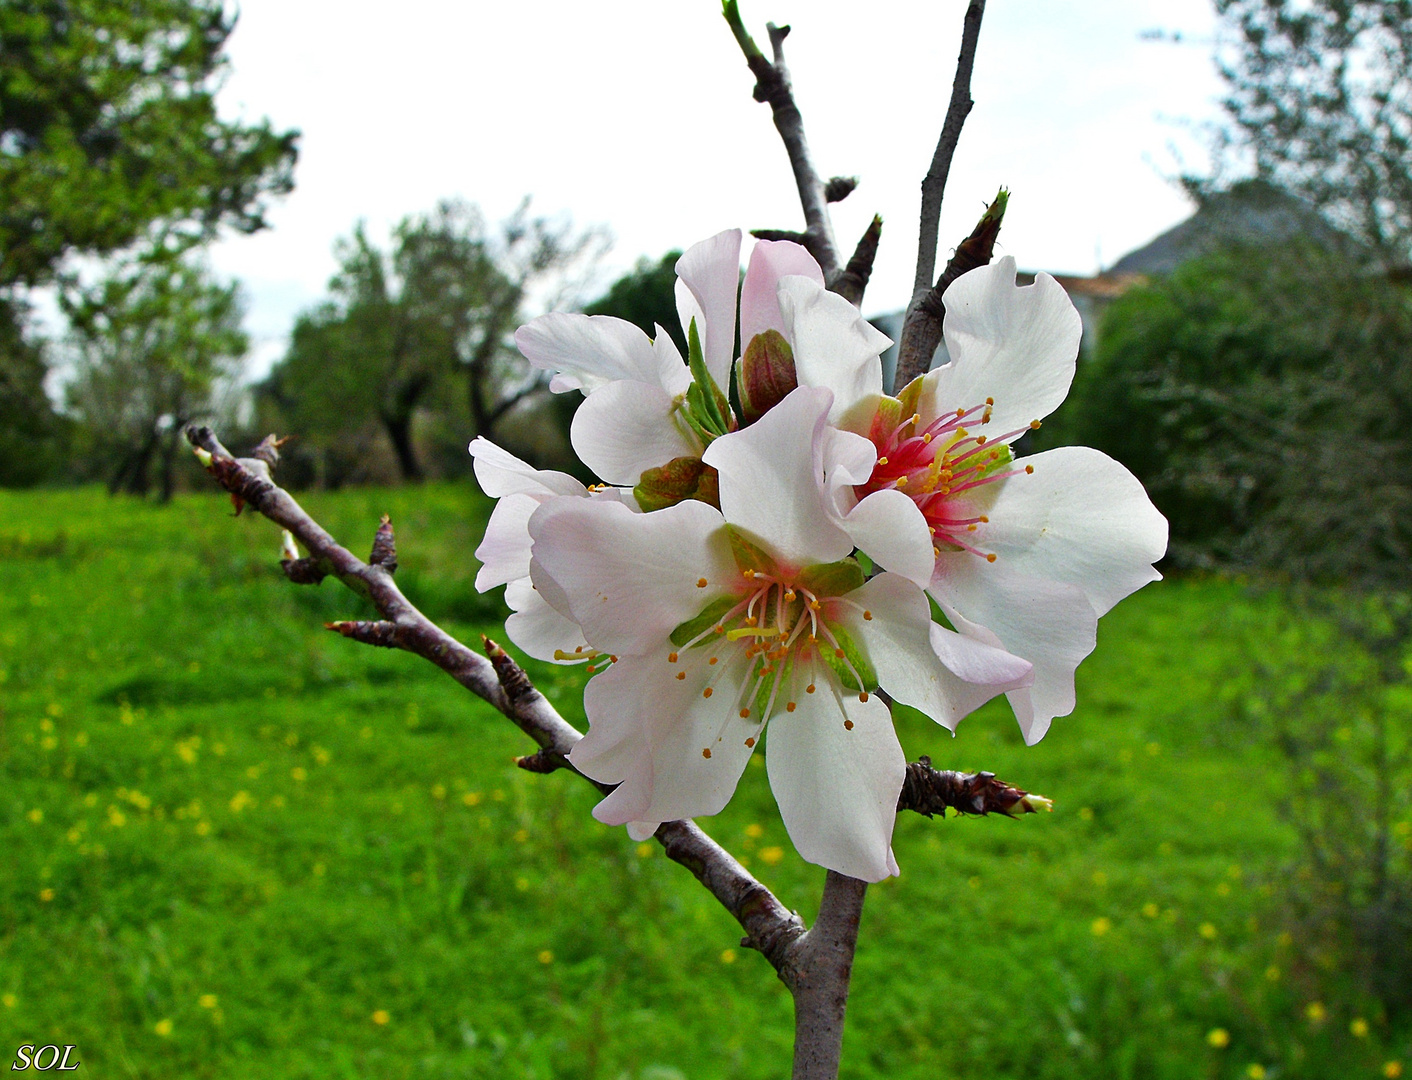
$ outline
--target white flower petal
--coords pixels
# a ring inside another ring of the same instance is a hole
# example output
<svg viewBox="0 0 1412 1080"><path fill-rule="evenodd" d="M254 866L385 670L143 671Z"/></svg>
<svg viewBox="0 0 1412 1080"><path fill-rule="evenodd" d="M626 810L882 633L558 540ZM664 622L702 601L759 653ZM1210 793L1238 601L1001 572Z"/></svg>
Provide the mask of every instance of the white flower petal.
<svg viewBox="0 0 1412 1080"><path fill-rule="evenodd" d="M636 821L627 823L627 831L631 840L638 842L642 842L651 838L659 827L661 823Z"/></svg>
<svg viewBox="0 0 1412 1080"><path fill-rule="evenodd" d="M609 316L590 316L573 313L551 313L535 319L519 328L515 335L516 345L535 368L555 372L550 389L557 393L579 388L587 394L610 382L625 378L657 383L659 363L649 338L640 328L624 320Z"/></svg>
<svg viewBox="0 0 1412 1080"><path fill-rule="evenodd" d="M483 437L477 437L468 448L473 458L476 478L483 492L494 499L512 494L551 495L586 495L587 489L581 482L565 473L537 469Z"/></svg>
<svg viewBox="0 0 1412 1080"><path fill-rule="evenodd" d="M679 456L694 456L700 453L700 444L675 421L673 397L663 388L638 381L621 380L602 387L581 403L574 415L570 430L571 442L580 460L605 481L612 484L635 485L645 470L662 465Z"/></svg>
<svg viewBox="0 0 1412 1080"><path fill-rule="evenodd" d="M528 578L530 570L531 542L528 530L529 519L543 500L528 494L512 494L500 498L490 515L481 544L475 550L475 557L482 563L475 580L476 589L481 592L520 578Z"/></svg>
<svg viewBox="0 0 1412 1080"><path fill-rule="evenodd" d="M735 229L722 232L687 249L675 266L678 279L676 290L677 307L683 331L687 333L692 317L696 319L706 366L723 391L728 383L733 358L736 329L736 307L740 278L740 260L741 230Z"/></svg>
<svg viewBox="0 0 1412 1080"><path fill-rule="evenodd" d="M587 649L587 644L578 625L550 606L533 586L529 577L507 583L505 598L513 612L506 621L506 632L512 642L523 651L534 658L549 662L556 662L556 651L571 654L577 649Z"/></svg>
<svg viewBox="0 0 1412 1080"><path fill-rule="evenodd" d="M1129 594L1162 576L1151 566L1166 553L1167 522L1151 503L1140 482L1122 465L1096 449L1068 446L1020 459L1019 464L1033 467L1033 474L1020 473L987 488L994 490L985 512L991 521L974 534L978 548L997 554L998 562L1016 574L1075 585L1082 589L1100 617Z"/></svg>
<svg viewBox="0 0 1412 1080"><path fill-rule="evenodd" d="M870 325L850 302L807 277L784 277L779 283L779 304L789 331L785 334L792 346L799 386L827 387L835 394L829 414L829 423L866 434L882 390L881 354L892 344L890 339Z"/></svg>
<svg viewBox="0 0 1412 1080"><path fill-rule="evenodd" d="M870 493L842 517L840 524L854 544L882 568L901 575L922 589L930 582L935 562L931 534L925 518L915 502L901 491L893 489Z"/></svg>
<svg viewBox="0 0 1412 1080"><path fill-rule="evenodd" d="M823 286L825 282L823 272L811 254L802 245L787 241L772 241L760 240L753 247L741 291L740 311L741 347L746 348L754 337L768 329L776 330L788 338L787 324L781 311L778 290L780 279L787 276L803 276Z"/></svg>
<svg viewBox="0 0 1412 1080"><path fill-rule="evenodd" d="M606 671L591 680L585 689L585 708L590 723L589 734L569 753L572 763L592 778L621 785L594 810L595 817L608 824L652 823L714 814L722 810L733 794L759 733L757 722L740 718L732 709L733 695L721 684L719 696L704 698L702 691L714 670L701 663L688 669L685 681L673 677L683 667L668 663L666 648L654 654L621 658Z"/></svg>
<svg viewBox="0 0 1412 1080"><path fill-rule="evenodd" d="M692 381L690 371L675 342L669 333L659 324L654 324L656 333L653 343L653 348L657 363L658 382L668 393L674 396L685 393Z"/></svg>
<svg viewBox="0 0 1412 1080"><path fill-rule="evenodd" d="M785 561L800 566L834 561L845 557L854 548L851 540L832 520L822 496L822 461L816 461L815 447L824 445L821 434L832 395L826 390L801 387L793 391L753 425L715 440L707 449L702 460L718 469L721 507L727 521L749 532Z"/></svg>
<svg viewBox="0 0 1412 1080"><path fill-rule="evenodd" d="M1055 716L1067 715L1075 706L1074 671L1096 644L1097 615L1080 588L1074 586L1023 576L999 563L991 564L967 552L944 554L938 562L938 574L929 590L959 632L1029 661L1034 667L1032 685L1006 693L1028 745L1040 741Z"/></svg>
<svg viewBox="0 0 1412 1080"><path fill-rule="evenodd" d="M1064 399L1072 382L1082 329L1080 317L1064 290L1048 274L1038 274L1032 286L1016 287L1014 258L1007 256L959 277L945 292L944 336L951 361L927 375L917 408L924 426L943 413L984 404L987 397L994 397L992 420L985 430L1008 434L1050 414Z"/></svg>
<svg viewBox="0 0 1412 1080"><path fill-rule="evenodd" d="M636 514L618 501L559 499L546 502L530 520L529 529L534 542L530 576L549 604L561 609L555 585L590 645L613 654L639 654L660 646L679 624L698 614L707 603L722 593L721 582L735 583L739 573L731 555L719 510L692 499L650 514ZM697 587L700 578L708 579L708 587Z"/></svg>
<svg viewBox="0 0 1412 1080"><path fill-rule="evenodd" d="M876 576L847 597L873 616L866 620L861 613L849 613L843 620L856 639L862 641L878 675L881 687L897 701L916 708L953 732L959 720L1001 692L1029 683L1032 665L998 649L962 638L932 622L925 592L899 575L886 573Z"/></svg>
<svg viewBox="0 0 1412 1080"><path fill-rule="evenodd" d="M899 872L890 844L906 762L887 707L876 695L862 703L856 694L844 694L840 703L822 684L817 693L801 695L795 713L778 713L768 724L766 763L770 783L788 832L797 850L806 860L864 881L875 882Z"/></svg>

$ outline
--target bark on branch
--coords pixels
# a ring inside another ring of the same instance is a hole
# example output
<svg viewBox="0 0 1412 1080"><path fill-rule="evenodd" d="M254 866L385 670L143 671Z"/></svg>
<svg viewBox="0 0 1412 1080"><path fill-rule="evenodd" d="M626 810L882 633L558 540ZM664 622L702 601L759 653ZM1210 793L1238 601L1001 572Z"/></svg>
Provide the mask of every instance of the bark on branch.
<svg viewBox="0 0 1412 1080"><path fill-rule="evenodd" d="M932 768L930 757L922 756L918 762L908 764L898 805L898 810L912 810L930 818L935 814L943 814L949 809L958 814L973 815L1000 814L1014 816L1052 809L1052 801L999 780L992 772L965 773Z"/></svg>
<svg viewBox="0 0 1412 1080"><path fill-rule="evenodd" d="M931 283L935 266L941 205L952 159L966 119L974 104L970 96L970 84L985 0L970 0L963 19L963 31L950 102L933 159L921 186L921 201L919 243L914 285L914 296L923 293Z"/></svg>
<svg viewBox="0 0 1412 1080"><path fill-rule="evenodd" d="M961 275L990 262L1008 202L1008 191L1002 189L988 207L971 233L958 247L934 286L914 300L905 317L899 347L898 363L894 380L894 392L899 391L918 375L925 374L942 339L945 310L943 300L946 289Z"/></svg>
<svg viewBox="0 0 1412 1080"><path fill-rule="evenodd" d="M822 268L826 282L832 282L840 270L840 260L828 208L830 185L836 194L845 193L837 177L826 185L814 167L805 136L802 116L794 100L788 69L784 61L783 42L791 28L766 24L774 60L766 58L744 26L736 0L725 0L723 13L756 81L753 93L755 100L770 104L775 125L786 148L806 221L806 227L801 240Z"/></svg>

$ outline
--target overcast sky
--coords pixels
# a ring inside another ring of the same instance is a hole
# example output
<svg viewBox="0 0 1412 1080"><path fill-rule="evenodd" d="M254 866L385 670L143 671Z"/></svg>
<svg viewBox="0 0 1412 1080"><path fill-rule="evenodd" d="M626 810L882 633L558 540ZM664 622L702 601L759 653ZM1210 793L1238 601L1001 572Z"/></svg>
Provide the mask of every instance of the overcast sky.
<svg viewBox="0 0 1412 1080"><path fill-rule="evenodd" d="M492 221L505 216L528 194L536 211L610 229L616 242L604 264L605 281L635 263L733 226L799 228L802 220L785 154L716 0L518 0L404 0L398 5L351 0L243 0L239 25L228 46L233 69L220 99L224 113L303 131L295 192L274 207L266 233L222 240L213 251L214 264L246 284L257 375L279 354L295 313L319 299L334 268L331 245L362 217L379 238L394 221L455 195L479 204ZM956 154L942 217L942 260L1002 184L1013 190L1001 246L1024 267L1090 274L1183 218L1190 210L1170 177L1205 161L1196 125L1213 117L1219 86L1210 59L1213 18L1208 0L990 0L973 78L974 107ZM885 218L883 246L864 308L870 315L904 305L915 259L918 193L948 101L965 0L742 0L743 16L762 45L766 20L794 25L785 50L816 162L822 174L860 175L861 185L834 213L840 243L847 251L875 211ZM1183 42L1143 40L1142 31L1180 32Z"/></svg>

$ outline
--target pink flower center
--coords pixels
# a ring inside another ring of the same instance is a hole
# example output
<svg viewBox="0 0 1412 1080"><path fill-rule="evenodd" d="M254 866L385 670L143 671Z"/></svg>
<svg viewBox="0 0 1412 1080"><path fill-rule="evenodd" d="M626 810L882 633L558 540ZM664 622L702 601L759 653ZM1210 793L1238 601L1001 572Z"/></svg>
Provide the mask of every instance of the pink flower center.
<svg viewBox="0 0 1412 1080"><path fill-rule="evenodd" d="M978 511L975 494L980 488L1016 475L1033 473L1033 465L1011 467L1014 459L1008 442L1028 430L1040 427L1038 419L1023 428L997 435L986 435L979 430L991 421L994 399L986 398L986 403L944 414L925 427L919 427L920 417L914 413L889 433L873 432L879 458L867 483L854 488L859 499L878 490L898 489L912 498L924 515L934 539L934 553L939 557L948 544L952 550L965 550L994 563L996 556L976 545L983 541L982 527L990 522L988 516Z"/></svg>

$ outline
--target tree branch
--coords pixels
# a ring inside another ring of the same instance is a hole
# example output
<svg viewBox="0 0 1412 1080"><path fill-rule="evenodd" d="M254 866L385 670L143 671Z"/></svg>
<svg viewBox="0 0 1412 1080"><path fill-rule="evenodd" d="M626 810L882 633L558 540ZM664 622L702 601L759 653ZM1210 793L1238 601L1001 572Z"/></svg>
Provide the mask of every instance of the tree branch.
<svg viewBox="0 0 1412 1080"><path fill-rule="evenodd" d="M843 296L856 306L860 306L863 295L871 275L881 236L882 220L880 216L875 215L859 241L853 255L844 269L829 287L833 291Z"/></svg>
<svg viewBox="0 0 1412 1080"><path fill-rule="evenodd" d="M867 884L831 870L827 874L819 914L813 927L797 942L788 972L781 975L795 997L796 1024L793 1080L834 1080L837 1076L853 960Z"/></svg>
<svg viewBox="0 0 1412 1080"><path fill-rule="evenodd" d="M828 209L827 187L813 165L805 136L802 116L793 98L791 84L783 53L783 42L791 28L767 24L774 62L765 57L745 28L739 12L738 0L724 0L723 13L756 79L753 95L756 101L770 104L775 125L785 146L794 175L806 223L801 241L822 268L826 282L831 282L839 272L840 260ZM832 182L836 193L841 190L836 180Z"/></svg>
<svg viewBox="0 0 1412 1080"><path fill-rule="evenodd" d="M915 300L905 316L900 342L893 392L898 391L916 377L927 372L942 337L945 311L943 297L947 288L962 274L989 263L1008 203L1008 192L1001 188L996 198L987 208L971 233L958 247L934 286Z"/></svg>
<svg viewBox="0 0 1412 1080"><path fill-rule="evenodd" d="M914 278L914 298L923 293L931 282L935 267L941 205L953 155L965 121L974 104L970 96L970 83L985 0L970 0L963 21L963 32L950 101L937 146L929 169L922 182L918 256Z"/></svg>
<svg viewBox="0 0 1412 1080"><path fill-rule="evenodd" d="M947 809L966 815L985 815L997 813L1012 817L1044 810L1052 811L1052 801L1001 781L989 772L967 773L932 768L930 757L922 756L917 763L908 763L897 810L912 810L930 818L935 814L945 815Z"/></svg>

